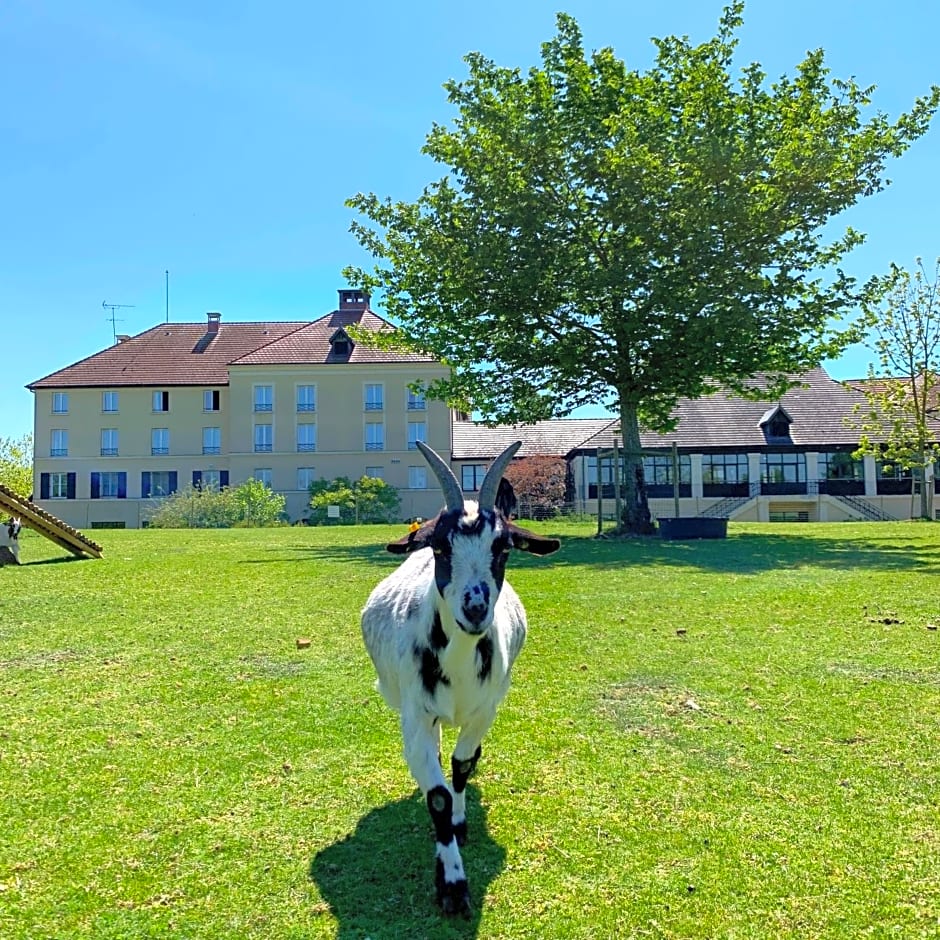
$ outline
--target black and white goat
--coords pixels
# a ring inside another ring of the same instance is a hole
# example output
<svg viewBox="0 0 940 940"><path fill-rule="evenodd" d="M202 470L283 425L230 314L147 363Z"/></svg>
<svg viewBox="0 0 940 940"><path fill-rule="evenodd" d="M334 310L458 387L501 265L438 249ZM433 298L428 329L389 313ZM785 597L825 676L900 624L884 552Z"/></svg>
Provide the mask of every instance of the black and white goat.
<svg viewBox="0 0 940 940"><path fill-rule="evenodd" d="M361 615L364 641L378 675L377 687L389 706L399 712L407 764L425 798L436 834L436 896L445 913L470 913L469 893L459 846L466 842L465 788L481 754L481 744L509 687L510 672L526 636L526 613L518 597L504 577L507 558L513 548L543 556L557 550L560 542L517 527L510 519L516 497L502 475L521 443L517 441L500 454L490 467L479 490L478 502L464 501L458 481L447 464L424 443L417 444L441 484L447 502L441 513L387 548L394 553L410 555L399 568L373 590ZM441 724L460 728L451 760L452 787L448 786L441 764Z"/></svg>
<svg viewBox="0 0 940 940"><path fill-rule="evenodd" d="M7 549L15 564L19 564L19 536L21 529L21 522L19 518L12 517L7 524L0 526L0 548ZM0 564L4 564L1 559Z"/></svg>

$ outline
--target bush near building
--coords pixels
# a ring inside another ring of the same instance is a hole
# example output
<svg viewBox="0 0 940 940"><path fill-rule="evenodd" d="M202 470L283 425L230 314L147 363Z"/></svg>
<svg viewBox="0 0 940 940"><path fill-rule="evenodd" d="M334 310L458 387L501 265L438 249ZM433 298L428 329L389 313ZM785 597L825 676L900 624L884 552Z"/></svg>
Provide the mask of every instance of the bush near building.
<svg viewBox="0 0 940 940"><path fill-rule="evenodd" d="M518 502L517 513L520 517L535 519L549 518L558 514L564 508L568 490L568 467L564 458L545 456L530 456L512 462L504 476L512 484Z"/></svg>
<svg viewBox="0 0 940 940"><path fill-rule="evenodd" d="M349 525L367 523L391 523L399 520L400 506L400 497L395 487L378 478L364 476L354 482L347 477L339 477L331 481L323 480L314 482L310 487L311 499L309 525ZM330 515L330 506L338 507L339 515Z"/></svg>
<svg viewBox="0 0 940 940"><path fill-rule="evenodd" d="M234 488L198 487L187 487L164 499L149 517L149 526L156 528L223 528L272 526L284 523L285 497L273 491L260 481L252 479Z"/></svg>

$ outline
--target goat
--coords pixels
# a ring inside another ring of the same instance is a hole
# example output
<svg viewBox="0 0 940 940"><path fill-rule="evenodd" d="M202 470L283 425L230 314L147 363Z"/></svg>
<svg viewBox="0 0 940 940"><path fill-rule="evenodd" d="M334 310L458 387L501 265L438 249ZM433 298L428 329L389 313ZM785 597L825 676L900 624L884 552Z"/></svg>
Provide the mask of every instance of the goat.
<svg viewBox="0 0 940 940"><path fill-rule="evenodd" d="M436 897L444 913L468 915L471 911L469 891L459 848L467 839L465 789L481 755L481 744L509 687L510 672L525 640L527 623L524 607L505 578L505 567L511 548L543 556L558 550L560 542L520 528L510 520L516 501L510 484L501 477L521 442L510 445L493 462L482 482L476 502L463 499L461 487L449 466L422 441L417 444L442 486L446 506L437 516L386 547L390 552L409 556L394 573L383 580L372 592L362 612L361 626L365 645L378 675L377 688L388 705L399 713L405 760L427 803L436 836ZM441 724L460 728L451 760L452 786L448 788L441 762Z"/></svg>
<svg viewBox="0 0 940 940"><path fill-rule="evenodd" d="M22 527L20 519L16 517L12 517L6 525L0 527L0 549L6 549L0 553L0 566L5 562L3 556L12 556L13 564L19 564L19 535Z"/></svg>

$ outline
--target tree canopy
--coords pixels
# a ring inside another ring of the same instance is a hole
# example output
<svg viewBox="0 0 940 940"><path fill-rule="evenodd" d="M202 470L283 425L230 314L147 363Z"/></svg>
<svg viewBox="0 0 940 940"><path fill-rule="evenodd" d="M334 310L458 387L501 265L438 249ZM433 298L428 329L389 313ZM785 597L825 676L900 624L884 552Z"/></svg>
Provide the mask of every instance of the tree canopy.
<svg viewBox="0 0 940 940"><path fill-rule="evenodd" d="M866 304L864 324L869 330L865 343L877 355L878 363L870 365L868 379L860 386L868 406L856 411L857 425L861 431L859 455L872 454L885 462L913 472L913 477L920 480L920 514L929 519L931 500L926 480L928 467L940 458L940 259L936 262L932 277L918 258L913 274L893 264L888 274L876 280L880 301Z"/></svg>
<svg viewBox="0 0 940 940"><path fill-rule="evenodd" d="M449 170L411 203L361 193L348 201L366 219L353 221L352 231L377 260L375 270L347 269L351 282L383 293L388 315L401 326L398 340L432 353L453 367L452 375L427 390L493 422L528 421L566 414L579 405L602 402L619 406L626 460L624 523L632 532L649 530L639 442L639 425L665 432L678 399L699 397L720 385L745 393L747 379L761 371L780 392L795 374L837 354L853 336L837 322L864 297L864 287L838 269L838 263L864 236L850 228L828 240L822 229L833 216L884 187L883 167L926 131L940 98L937 87L894 121L878 111L865 119L873 89L830 76L821 50L810 52L792 76L770 82L758 63L731 74L744 3L735 2L723 11L716 37L697 46L678 36L656 40L656 63L646 72L629 69L608 47L586 55L578 25L572 17L559 13L556 36L542 46L542 65L529 70L501 67L477 52L466 56L469 78L444 85L457 112L451 126L434 125L422 151Z"/></svg>
<svg viewBox="0 0 940 940"><path fill-rule="evenodd" d="M33 439L31 434L26 434L19 438L0 438L0 482L19 495L25 497L29 496L33 490Z"/></svg>

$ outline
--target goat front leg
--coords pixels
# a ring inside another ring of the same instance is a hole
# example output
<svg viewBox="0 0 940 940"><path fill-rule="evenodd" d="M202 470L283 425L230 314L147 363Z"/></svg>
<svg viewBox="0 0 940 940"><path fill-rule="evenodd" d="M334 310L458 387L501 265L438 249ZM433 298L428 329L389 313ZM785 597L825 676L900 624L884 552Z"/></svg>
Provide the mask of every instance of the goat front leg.
<svg viewBox="0 0 940 940"><path fill-rule="evenodd" d="M453 823L458 845L463 846L467 841L466 802L466 788L468 780L475 770L481 754L481 743L495 717L495 712L488 711L462 727L452 755L451 762L454 802L453 815Z"/></svg>
<svg viewBox="0 0 940 940"><path fill-rule="evenodd" d="M425 798L434 828L436 844L436 885L437 899L444 913L469 915L471 911L469 890L453 822L454 797L446 782L440 763L440 726L434 718L422 709L402 712L402 731L405 744L405 757L410 770Z"/></svg>

